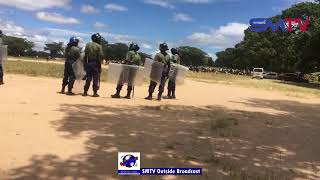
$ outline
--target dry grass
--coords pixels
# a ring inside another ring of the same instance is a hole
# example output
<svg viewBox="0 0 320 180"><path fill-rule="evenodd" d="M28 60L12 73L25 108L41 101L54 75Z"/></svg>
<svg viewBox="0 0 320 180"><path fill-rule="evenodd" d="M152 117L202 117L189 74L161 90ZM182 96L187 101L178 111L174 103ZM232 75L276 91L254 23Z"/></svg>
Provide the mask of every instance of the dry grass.
<svg viewBox="0 0 320 180"><path fill-rule="evenodd" d="M13 74L20 74L29 76L33 76L58 78L63 78L64 72L64 64L52 63L34 62L30 60L31 61L14 60L10 60L5 64L5 68L4 69L6 73ZM107 81L107 70L104 69L101 77L101 81Z"/></svg>
<svg viewBox="0 0 320 180"><path fill-rule="evenodd" d="M243 76L227 74L202 73L198 73L190 72L188 75L189 78L199 81L218 84L235 85L239 85L245 87L254 88L258 88L267 90L272 91L280 91L285 93L286 95L301 98L308 96L320 97L320 84L313 83L307 84L309 83L296 83L282 82L278 80L272 80L262 79L264 80L253 79L248 76Z"/></svg>

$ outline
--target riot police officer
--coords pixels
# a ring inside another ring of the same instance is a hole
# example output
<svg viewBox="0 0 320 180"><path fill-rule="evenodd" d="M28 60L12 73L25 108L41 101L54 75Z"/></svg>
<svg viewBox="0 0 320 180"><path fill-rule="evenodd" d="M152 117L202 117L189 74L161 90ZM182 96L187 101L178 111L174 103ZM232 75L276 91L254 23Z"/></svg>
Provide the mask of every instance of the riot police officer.
<svg viewBox="0 0 320 180"><path fill-rule="evenodd" d="M125 60L124 64L131 65L140 66L141 64L141 58L138 52L140 48L137 43L132 43L129 45L129 49L126 56L126 60ZM122 89L123 85L124 84L118 84L116 90L116 94L115 94L110 97L115 98L120 98L120 93ZM124 97L131 100L131 93L133 89L133 86L129 84L128 83L127 93L128 94ZM134 78L135 74L131 74L133 73L129 74L133 77L129 77L129 81L130 81L130 78ZM131 82L127 82L129 83Z"/></svg>
<svg viewBox="0 0 320 180"><path fill-rule="evenodd" d="M72 91L75 80L76 79L75 74L72 67L73 63L75 63L80 56L80 50L78 46L79 42L79 39L76 37L71 37L65 51L65 55L66 59L65 63L64 76L63 80L61 93L64 94L66 86L68 86L68 90L67 95L74 95L74 93Z"/></svg>
<svg viewBox="0 0 320 180"><path fill-rule="evenodd" d="M168 85L168 93L167 98L170 99L176 99L175 91L176 89L176 85L175 81L171 80L169 80ZM176 64L180 64L180 58L178 50L176 48L172 48L171 51L172 55L171 62Z"/></svg>
<svg viewBox="0 0 320 180"><path fill-rule="evenodd" d="M100 84L100 77L102 70L101 63L102 65L103 57L103 50L101 45L102 38L100 34L96 33L91 36L92 42L91 42L86 45L85 52L84 65L86 72L87 75L86 80L83 96L87 96L88 91L91 83L92 80L93 82L93 90L94 94L93 97L99 97L98 92Z"/></svg>
<svg viewBox="0 0 320 180"><path fill-rule="evenodd" d="M4 83L3 77L4 75L2 63L0 60L0 85L3 85ZM0 31L0 45L3 45L3 39L2 41L3 34L1 30Z"/></svg>
<svg viewBox="0 0 320 180"><path fill-rule="evenodd" d="M168 45L165 43L161 43L159 46L160 53L157 53L154 59L154 61L156 61L160 62L164 64L164 68L162 74L161 80L160 82L158 96L157 100L161 101L162 97L162 94L164 91L166 80L166 79L168 76L169 71L170 67L170 61L171 57L170 56L167 52L168 48ZM149 89L149 96L144 99L151 100L152 100L152 96L155 89L157 85L157 83L151 80L150 82Z"/></svg>

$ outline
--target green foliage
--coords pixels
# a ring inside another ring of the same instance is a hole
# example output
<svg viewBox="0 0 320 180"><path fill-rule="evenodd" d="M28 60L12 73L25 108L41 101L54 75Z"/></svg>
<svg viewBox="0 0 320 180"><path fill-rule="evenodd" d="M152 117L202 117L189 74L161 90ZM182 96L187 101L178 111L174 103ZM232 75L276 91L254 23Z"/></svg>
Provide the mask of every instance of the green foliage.
<svg viewBox="0 0 320 180"><path fill-rule="evenodd" d="M304 20L310 17L310 23L305 33L300 32L299 28L294 29L294 33L284 33L280 31L273 33L270 29L266 32L262 33L255 33L248 30L245 31L245 37L243 41L235 46L235 48L230 48L217 53L217 59L216 64L217 66L241 69L252 69L256 67L262 67L269 71L282 72L293 72L298 71L306 73L316 71L320 66L320 58L319 54L320 50L320 5L317 3L300 3L282 12L281 15L273 17L276 21L279 17L284 18L300 18Z"/></svg>
<svg viewBox="0 0 320 180"><path fill-rule="evenodd" d="M188 66L196 66L196 67L200 66L204 66L208 65L209 60L208 57L207 53L206 53L200 49L194 47L186 46L181 46L183 47L179 47L179 51L181 60L181 64Z"/></svg>
<svg viewBox="0 0 320 180"><path fill-rule="evenodd" d="M45 44L44 50L46 51L50 51L50 55L53 57L63 57L64 51L63 42L59 42L59 43L54 42L52 43Z"/></svg>
<svg viewBox="0 0 320 180"><path fill-rule="evenodd" d="M25 55L25 56L34 57L38 56L39 57L43 58L47 58L50 54L46 52L42 51L38 51L30 50L32 51L27 51Z"/></svg>
<svg viewBox="0 0 320 180"><path fill-rule="evenodd" d="M30 52L34 46L34 43L26 40L26 39L14 37L12 36L6 36L2 37L4 44L8 45L8 55L13 56L25 56L29 50Z"/></svg>
<svg viewBox="0 0 320 180"><path fill-rule="evenodd" d="M126 44L122 43L116 43L114 44L109 44L106 46L104 46L104 53L106 57L107 60L120 61L124 60L126 57L127 52L128 50L128 46Z"/></svg>

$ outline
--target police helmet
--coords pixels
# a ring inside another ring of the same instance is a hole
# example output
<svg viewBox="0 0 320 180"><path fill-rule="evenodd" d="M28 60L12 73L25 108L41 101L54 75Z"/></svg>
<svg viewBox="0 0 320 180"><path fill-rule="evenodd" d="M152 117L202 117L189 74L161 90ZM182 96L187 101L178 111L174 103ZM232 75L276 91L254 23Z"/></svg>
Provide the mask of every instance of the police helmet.
<svg viewBox="0 0 320 180"><path fill-rule="evenodd" d="M160 52L161 51L165 51L169 50L168 45L165 43L161 43L159 47Z"/></svg>
<svg viewBox="0 0 320 180"><path fill-rule="evenodd" d="M129 46L129 51L133 51L131 50L135 51L139 51L140 48L139 45L135 43L131 43Z"/></svg>
<svg viewBox="0 0 320 180"><path fill-rule="evenodd" d="M132 51L133 49L134 43L133 42L129 44L129 51Z"/></svg>
<svg viewBox="0 0 320 180"><path fill-rule="evenodd" d="M98 33L94 34L91 36L92 41L97 43L100 44L102 39L101 35Z"/></svg>
<svg viewBox="0 0 320 180"><path fill-rule="evenodd" d="M79 38L78 38L74 36L70 38L69 43L71 45L73 45L78 46L79 40L80 42Z"/></svg>
<svg viewBox="0 0 320 180"><path fill-rule="evenodd" d="M171 51L172 54L174 55L179 54L178 49L176 48L172 48Z"/></svg>

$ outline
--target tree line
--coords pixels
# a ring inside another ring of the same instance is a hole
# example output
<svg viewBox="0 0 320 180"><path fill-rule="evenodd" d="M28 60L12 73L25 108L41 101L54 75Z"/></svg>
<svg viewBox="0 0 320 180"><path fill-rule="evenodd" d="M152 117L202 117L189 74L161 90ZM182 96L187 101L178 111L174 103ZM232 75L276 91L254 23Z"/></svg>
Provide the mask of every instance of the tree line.
<svg viewBox="0 0 320 180"><path fill-rule="evenodd" d="M304 23L307 18L310 18L310 24L309 24L306 32L300 32L300 28L294 28L294 33L288 33L280 31L274 32L270 29L267 32L260 33L251 32L248 28L245 32L245 36L243 41L239 43L233 48L229 48L223 51L217 53L217 59L215 63L216 66L238 69L251 70L256 67L262 67L269 71L280 72L300 72L307 73L320 71L320 6L319 2L315 3L308 2L296 4L285 10L279 15L271 18L275 22L280 18L284 19L287 18L301 18Z"/></svg>
<svg viewBox="0 0 320 180"><path fill-rule="evenodd" d="M34 43L26 39L10 36L4 36L3 39L4 43L8 46L8 54L11 56L24 56L46 58L50 56L52 58L63 58L64 54L65 46L63 42L54 42L45 44L43 51L37 51L33 50L34 46ZM195 47L184 46L179 47L179 51L181 58L181 63L186 66L192 67L207 66L213 66L214 62L212 58L208 56L208 54L200 49ZM102 45L106 60L118 61L122 61L126 58L126 54L128 50L128 45L123 43L110 43L103 38L101 45ZM146 57L151 58L151 55L146 53L140 52L140 57L141 55L143 62Z"/></svg>

